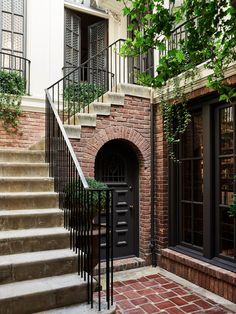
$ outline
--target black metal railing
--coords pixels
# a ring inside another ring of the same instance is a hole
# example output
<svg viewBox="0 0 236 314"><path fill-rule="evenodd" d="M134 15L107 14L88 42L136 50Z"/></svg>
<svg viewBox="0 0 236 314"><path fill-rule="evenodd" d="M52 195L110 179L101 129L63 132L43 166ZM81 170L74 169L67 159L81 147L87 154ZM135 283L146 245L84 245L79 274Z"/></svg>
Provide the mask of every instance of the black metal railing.
<svg viewBox="0 0 236 314"><path fill-rule="evenodd" d="M99 311L104 307L104 301L108 310L113 304L113 213L112 209L113 205L113 192L109 189L91 189L88 185L62 123L56 108L50 95L50 90L46 90L46 160L49 164L50 176L54 178L55 190L59 195L59 206L64 212L64 222L65 226L70 232L70 246L78 255L78 273L87 283L87 301ZM102 297L101 286L101 273L105 271L101 269L101 261L106 264L105 273L106 290L105 301Z"/></svg>
<svg viewBox="0 0 236 314"><path fill-rule="evenodd" d="M122 57L119 52L125 40L120 39L115 42L100 52L89 59L80 66L74 69L68 68L63 68L64 71L71 71L50 87L50 91L53 103L57 106L57 110L60 114L63 123L75 125L77 113L90 113L90 104L94 101L103 101L104 94L108 91L117 91L118 85L121 83L134 83L137 79L138 75L146 70L142 66L142 61L145 60L144 56L134 57ZM152 69L145 64L147 70L149 73Z"/></svg>
<svg viewBox="0 0 236 314"><path fill-rule="evenodd" d="M31 61L23 57L11 54L1 51L0 52L0 70L2 70L10 72L17 72L23 80L24 81L25 93L30 96L30 69Z"/></svg>

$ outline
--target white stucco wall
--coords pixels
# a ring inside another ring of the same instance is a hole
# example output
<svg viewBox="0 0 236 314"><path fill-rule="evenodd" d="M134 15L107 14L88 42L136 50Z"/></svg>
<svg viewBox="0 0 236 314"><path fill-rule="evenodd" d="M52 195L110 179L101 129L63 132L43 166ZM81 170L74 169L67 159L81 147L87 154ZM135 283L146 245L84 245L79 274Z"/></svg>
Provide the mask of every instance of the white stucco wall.
<svg viewBox="0 0 236 314"><path fill-rule="evenodd" d="M44 89L59 79L62 75L64 44L63 46L64 38L64 0L27 0L27 58L31 60L31 95L34 97L44 97Z"/></svg>

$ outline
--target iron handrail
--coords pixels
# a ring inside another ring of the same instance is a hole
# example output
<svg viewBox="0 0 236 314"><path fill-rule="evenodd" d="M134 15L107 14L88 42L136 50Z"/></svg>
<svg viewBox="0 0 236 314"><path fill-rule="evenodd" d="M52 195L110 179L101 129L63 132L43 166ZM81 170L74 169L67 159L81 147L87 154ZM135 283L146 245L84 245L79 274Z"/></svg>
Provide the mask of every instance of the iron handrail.
<svg viewBox="0 0 236 314"><path fill-rule="evenodd" d="M21 76L24 81L25 87L25 91L27 95L30 95L30 75L31 61L27 58L8 53L6 52L0 51L0 69L11 72L17 72Z"/></svg>

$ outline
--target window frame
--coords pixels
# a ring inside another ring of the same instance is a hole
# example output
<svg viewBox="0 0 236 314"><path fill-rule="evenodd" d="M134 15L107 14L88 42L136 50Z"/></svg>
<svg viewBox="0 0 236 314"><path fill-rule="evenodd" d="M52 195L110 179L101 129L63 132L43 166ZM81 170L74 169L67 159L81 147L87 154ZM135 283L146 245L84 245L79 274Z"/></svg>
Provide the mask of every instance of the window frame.
<svg viewBox="0 0 236 314"><path fill-rule="evenodd" d="M189 102L189 109L194 111L202 107L203 123L203 147L204 151L203 156L203 231L203 251L197 250L193 247L194 246L181 244L180 227L180 212L179 201L179 193L181 180L179 168L175 163L169 160L169 174L168 178L169 192L169 214L169 247L177 251L229 270L235 272L236 272L236 257L233 261L231 258L223 257L219 255L219 227L217 236L216 237L217 227L217 213L214 213L216 206L216 190L215 183L217 178L216 167L216 158L215 154L216 144L216 128L214 120L216 110L219 110L227 105L219 103L218 95L214 93L213 95L202 97ZM234 146L236 151L236 100L232 104L234 112L235 121L234 124L235 128L234 137ZM235 221L235 231L234 235L235 243L235 255L236 253L236 218ZM236 175L236 158L235 156L234 169ZM177 148L176 153L179 157L179 148ZM236 191L236 186L234 186L234 191Z"/></svg>
<svg viewBox="0 0 236 314"><path fill-rule="evenodd" d="M6 31L12 34L19 34L23 36L23 44L22 51L18 51L14 49L14 45L12 40L11 47L11 49L7 49L2 47L2 32L5 30L2 28L2 23L0 26L0 51L12 54L13 55L18 55L22 53L22 56L20 57L26 58L27 55L26 50L27 30L27 0L22 0L23 4L23 14L17 14L13 12L13 8L10 13L13 19L12 21L14 21L14 18L15 14L17 16L21 16L23 19L23 32L21 33L14 31L14 22L11 23L11 29L10 31L6 30L4 31ZM0 13L1 17L3 12L9 13L8 11L3 10L3 4L1 0L0 3ZM10 0L11 1L12 9L14 1L18 1L16 0Z"/></svg>

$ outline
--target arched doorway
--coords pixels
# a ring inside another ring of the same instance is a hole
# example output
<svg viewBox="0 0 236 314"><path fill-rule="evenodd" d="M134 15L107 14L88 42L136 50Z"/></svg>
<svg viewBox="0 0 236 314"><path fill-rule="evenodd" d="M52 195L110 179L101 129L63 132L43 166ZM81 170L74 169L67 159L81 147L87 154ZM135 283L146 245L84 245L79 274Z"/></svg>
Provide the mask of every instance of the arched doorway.
<svg viewBox="0 0 236 314"><path fill-rule="evenodd" d="M119 258L131 256L138 256L139 246L139 169L138 160L135 152L129 142L124 140L112 140L104 145L99 151L96 158L95 167L95 178L100 181L107 183L109 187L114 188L114 257Z"/></svg>

